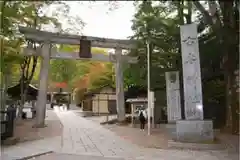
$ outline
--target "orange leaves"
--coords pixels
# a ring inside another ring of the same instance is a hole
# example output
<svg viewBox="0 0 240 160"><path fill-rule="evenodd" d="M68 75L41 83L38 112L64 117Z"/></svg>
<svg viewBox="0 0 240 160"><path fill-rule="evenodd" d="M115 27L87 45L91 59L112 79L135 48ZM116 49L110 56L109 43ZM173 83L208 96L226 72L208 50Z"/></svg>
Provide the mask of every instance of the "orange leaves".
<svg viewBox="0 0 240 160"><path fill-rule="evenodd" d="M101 62L97 62L95 63L90 67L89 76L89 81L90 83L99 78L106 72L106 68L104 63Z"/></svg>
<svg viewBox="0 0 240 160"><path fill-rule="evenodd" d="M89 65L89 69L88 74L85 74L80 80L75 83L77 84L75 84L77 88L81 89L85 88L89 88L89 87L93 81L94 81L102 76L107 70L105 63L101 62L94 62Z"/></svg>
<svg viewBox="0 0 240 160"><path fill-rule="evenodd" d="M59 88L66 88L67 87L67 83L63 82L59 82L55 83L55 86Z"/></svg>

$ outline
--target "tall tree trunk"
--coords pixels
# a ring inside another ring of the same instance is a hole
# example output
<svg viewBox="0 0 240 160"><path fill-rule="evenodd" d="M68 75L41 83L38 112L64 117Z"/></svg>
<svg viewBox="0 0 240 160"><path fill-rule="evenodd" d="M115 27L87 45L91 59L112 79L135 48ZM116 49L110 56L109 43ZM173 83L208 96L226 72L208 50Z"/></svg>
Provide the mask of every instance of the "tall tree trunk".
<svg viewBox="0 0 240 160"><path fill-rule="evenodd" d="M2 73L1 77L2 76L1 84L2 82L1 93L1 101L0 99L1 103L1 107L0 110L5 110L6 108L7 93L8 83L9 77L9 73L7 69Z"/></svg>
<svg viewBox="0 0 240 160"><path fill-rule="evenodd" d="M192 3L193 2L189 1L187 3L188 12L186 16L185 15L186 19L187 24L191 24L192 22Z"/></svg>
<svg viewBox="0 0 240 160"><path fill-rule="evenodd" d="M239 133L239 106L237 98L237 93L236 80L235 82L236 77L234 74L234 69L233 71L230 67L232 64L229 63L235 63L229 58L226 63L225 67L224 67L226 91L226 99L227 113L226 111L227 116L226 123L226 127L232 134L236 134Z"/></svg>
<svg viewBox="0 0 240 160"><path fill-rule="evenodd" d="M238 62L235 60L239 59L238 54L234 49L234 48L238 48L236 46L236 44L232 44L232 41L226 37L233 37L235 36L229 32L228 32L225 30L228 34L226 34L225 38L226 38L225 43L224 43L226 47L224 47L226 53L224 57L224 75L226 90L225 95L226 93L226 105L227 109L226 113L227 115L226 124L226 128L230 130L233 134L239 133L239 105L237 99L237 95L236 78L235 71L237 70L237 66L236 68Z"/></svg>
<svg viewBox="0 0 240 160"><path fill-rule="evenodd" d="M179 38L178 48L179 56L180 54L178 61L177 59L176 65L180 68L179 73L179 79L180 87L180 91L181 113L182 119L185 119L185 115L184 98L184 94L183 77L182 63L181 48L181 42ZM184 20L183 3L185 2L181 1L177 1L175 2L178 8L178 12L179 22L180 25L184 25ZM180 38L180 35L179 36Z"/></svg>
<svg viewBox="0 0 240 160"><path fill-rule="evenodd" d="M28 88L31 81L35 72L36 67L37 63L37 57L35 56L31 57L26 57L25 62L23 63L25 63L22 67L22 71L21 71L22 73L20 82L21 84L21 102L19 107L18 118L19 119L21 119L22 113L24 112L22 112L27 95ZM33 64L30 68L31 59L33 59ZM29 70L31 67L31 71L29 74Z"/></svg>
<svg viewBox="0 0 240 160"><path fill-rule="evenodd" d="M236 80L237 78L235 72L237 69L237 67L239 62L235 60L239 59L239 56L236 55L238 55L237 50L234 50L234 48L238 48L236 45L238 44L232 44L232 43L229 39L225 41L227 46L226 49L227 55L225 55L225 60L224 71L226 90L226 102L227 110L226 114L227 114L226 124L226 128L230 130L233 134L235 134L239 133L239 105L237 88L237 84ZM233 37L233 34L232 36L229 37Z"/></svg>
<svg viewBox="0 0 240 160"><path fill-rule="evenodd" d="M4 97L4 104L6 104L6 101L8 97L7 96L7 91L9 83L10 78L9 80L10 74L10 73L8 69L7 70L5 76L5 84Z"/></svg>
<svg viewBox="0 0 240 160"><path fill-rule="evenodd" d="M26 77L27 79L26 75L27 77L26 72L28 66L29 68L29 64L27 63L30 63L29 58L30 57L25 56L24 59L23 64L21 64L21 71L20 86L21 92L20 99L21 97L20 102L20 104L18 108L18 112L17 121L19 121L20 122L22 118L22 115L25 101L26 97L24 93L25 93L26 85Z"/></svg>
<svg viewBox="0 0 240 160"><path fill-rule="evenodd" d="M196 7L204 16L205 23L212 26L213 30L217 35L218 40L219 42L219 46L223 49L221 49L223 57L223 62L224 78L226 89L225 93L227 114L226 127L230 129L234 133L239 132L239 109L237 106L236 101L237 93L235 87L235 79L234 72L236 69L236 60L238 59L236 55L238 55L239 35L239 6L234 6L234 1L218 1L220 8L221 12L219 12L214 7L216 2L208 1L210 8L211 16L209 13L200 3L199 1L193 1L193 3ZM235 4L239 4L236 1ZM222 19L220 21L220 16Z"/></svg>
<svg viewBox="0 0 240 160"><path fill-rule="evenodd" d="M5 109L4 95L5 89L4 74L3 72L0 74L1 78L1 89L0 87L1 91L1 95L0 96L1 100L0 101L1 107L0 109ZM2 1L1 3L0 1L1 5L1 23L0 21L1 29L1 33L4 33L3 28L4 28L4 24L3 22L5 13L4 12L5 7L6 3L6 1ZM2 66L4 59L4 48L3 50L4 43L3 38L0 38L0 49L1 53L0 54L1 54L0 58L1 62L0 67L5 67L3 66Z"/></svg>
<svg viewBox="0 0 240 160"><path fill-rule="evenodd" d="M222 29L223 37L224 41L223 42L223 48L225 61L224 70L225 74L226 94L227 118L226 123L226 127L230 129L233 134L239 133L239 109L237 106L237 98L236 81L235 72L240 63L237 61L239 58L239 42L238 31L239 27L236 23L235 14L236 14L233 6L233 2L229 1L230 2L220 2L220 7L222 8L223 20L224 25Z"/></svg>
<svg viewBox="0 0 240 160"><path fill-rule="evenodd" d="M29 57L25 56L24 64L22 65L21 66L22 71L21 80L21 102L19 108L18 120L19 119L21 119L22 113L24 112L22 112L27 95L28 88L31 81L35 72L35 71L37 64L38 57L37 56L33 56ZM28 45L32 45L35 50L37 49L36 46L36 44L29 41L28 44ZM37 26L37 22L38 18L36 17L33 25L34 25L35 29ZM33 61L32 68L30 74L29 72L31 61L32 59ZM37 16L37 10L35 10L36 14Z"/></svg>
<svg viewBox="0 0 240 160"><path fill-rule="evenodd" d="M232 122L232 131L231 129L232 134L239 134L239 105L237 93L236 81L233 80L236 78L234 75L231 78L232 82L231 80L231 106Z"/></svg>
<svg viewBox="0 0 240 160"><path fill-rule="evenodd" d="M20 102L20 104L18 108L18 112L17 121L20 121L22 118L22 116L24 104L25 99L24 101L25 97L24 99L24 73L22 69L22 73L20 81L20 88L21 92L20 99L21 97Z"/></svg>

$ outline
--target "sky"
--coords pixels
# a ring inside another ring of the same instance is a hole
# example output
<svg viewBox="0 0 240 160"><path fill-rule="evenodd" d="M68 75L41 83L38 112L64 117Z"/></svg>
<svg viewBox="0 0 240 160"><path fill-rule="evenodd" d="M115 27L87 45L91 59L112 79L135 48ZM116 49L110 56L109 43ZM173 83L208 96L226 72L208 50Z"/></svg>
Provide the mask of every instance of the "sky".
<svg viewBox="0 0 240 160"><path fill-rule="evenodd" d="M109 9L111 6L108 1L104 1L92 2L92 3L81 1L83 2L71 1L67 1L69 2L65 2L70 6L70 15L73 16L79 16L85 23L86 24L82 31L83 35L101 37L108 38L125 39L134 34L133 33L131 29L131 28L133 16L135 9L132 1L126 2L128 1L117 2L117 3L119 7L115 10L109 11Z"/></svg>
<svg viewBox="0 0 240 160"><path fill-rule="evenodd" d="M83 35L89 36L93 36L107 38L123 39L127 39L128 37L133 35L133 31L131 29L132 22L131 21L135 12L135 8L133 4L135 2L131 1L118 1L112 2L118 5L118 8L111 11L109 11L109 8L111 8L109 1L97 1L93 2L85 1L64 1L70 8L70 16L76 17L77 16L84 21L86 25L85 26L82 31ZM63 28L75 28L69 24L65 22L61 22L63 23ZM56 9L55 7L51 8L50 6L50 10L46 11L49 13ZM194 20L194 15L193 18Z"/></svg>

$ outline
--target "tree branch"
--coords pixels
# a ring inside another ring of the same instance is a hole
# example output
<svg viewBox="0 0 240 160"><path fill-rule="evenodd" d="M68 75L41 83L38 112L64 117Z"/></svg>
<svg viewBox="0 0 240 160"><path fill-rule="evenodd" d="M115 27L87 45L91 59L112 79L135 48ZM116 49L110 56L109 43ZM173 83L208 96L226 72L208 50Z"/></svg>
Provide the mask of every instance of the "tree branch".
<svg viewBox="0 0 240 160"><path fill-rule="evenodd" d="M29 69L31 61L31 57L28 57L27 60L27 62L25 70L26 74L25 73L26 77L24 78L28 79L29 73Z"/></svg>
<svg viewBox="0 0 240 160"><path fill-rule="evenodd" d="M219 28L222 27L222 23L219 12L219 9L217 9L217 5L216 1L209 1L209 9L213 19L215 19L215 25L216 23Z"/></svg>
<svg viewBox="0 0 240 160"><path fill-rule="evenodd" d="M35 71L37 64L38 57L34 56L31 58L33 58L33 62L31 72L29 77L27 81L28 85L30 83L32 79L35 72Z"/></svg>
<svg viewBox="0 0 240 160"><path fill-rule="evenodd" d="M201 5L199 1L194 1L192 2L199 11L203 14L205 23L211 25L213 25L213 20L208 11Z"/></svg>
<svg viewBox="0 0 240 160"><path fill-rule="evenodd" d="M180 1L176 2L178 1L175 2L177 6L178 10L178 17L179 15L180 24L183 25L184 23L184 18L183 5L183 1L182 0Z"/></svg>
<svg viewBox="0 0 240 160"><path fill-rule="evenodd" d="M187 24L191 24L192 22L192 4L189 0L187 6L188 4L188 12L186 16Z"/></svg>

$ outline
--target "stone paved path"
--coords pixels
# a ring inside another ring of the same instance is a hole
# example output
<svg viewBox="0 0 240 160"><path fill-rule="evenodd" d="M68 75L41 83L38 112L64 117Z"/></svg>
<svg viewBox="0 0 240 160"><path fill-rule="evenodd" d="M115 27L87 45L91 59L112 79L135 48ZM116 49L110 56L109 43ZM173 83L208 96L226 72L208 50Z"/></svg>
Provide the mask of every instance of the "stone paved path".
<svg viewBox="0 0 240 160"><path fill-rule="evenodd" d="M60 153L65 153L81 155L89 155L109 157L122 157L128 159L148 159L152 160L156 159L161 160L171 160L173 159L190 160L194 159L199 160L238 160L237 155L228 155L228 153L223 151L206 151L174 150L152 149L142 148L118 136L114 133L100 125L84 118L78 115L71 111L66 112L56 112L62 122L64 127L63 142L63 147Z"/></svg>
<svg viewBox="0 0 240 160"><path fill-rule="evenodd" d="M77 155L67 154L57 153L59 154L54 153L52 154L41 156L40 157L33 159L36 160L125 160L122 158L107 157L99 156L83 155Z"/></svg>
<svg viewBox="0 0 240 160"><path fill-rule="evenodd" d="M53 151L56 153L36 158L40 160L42 159L49 160L56 159L61 160L70 159L74 159L105 160L121 159L130 160L136 159L151 160L175 160L173 159L182 160L237 160L239 155L230 155L229 153L222 151L201 151L179 150L173 150L153 149L141 148L118 136L114 133L98 124L79 116L72 111L64 111L66 112L57 111L56 113L60 119L62 123L64 128L62 137L57 137L49 139L45 139L38 141L30 142L3 149L1 159L6 160L11 160L29 155L32 155L44 152Z"/></svg>
<svg viewBox="0 0 240 160"><path fill-rule="evenodd" d="M0 159L7 160L12 160L19 159L25 157L36 155L47 152L51 151L58 150L61 148L61 137L55 137L53 138L48 138L40 140L35 141L31 141L23 143L20 143L16 145L7 147L2 147L1 150L1 157Z"/></svg>
<svg viewBox="0 0 240 160"><path fill-rule="evenodd" d="M137 156L132 154L140 152L138 146L126 141L121 138L117 136L112 132L104 128L100 125L77 115L71 111L65 112L57 112L57 113L64 127L62 145L63 146L60 151L61 153L65 153L85 155L107 156L107 157L111 156L115 156L119 157L123 156L128 157Z"/></svg>

